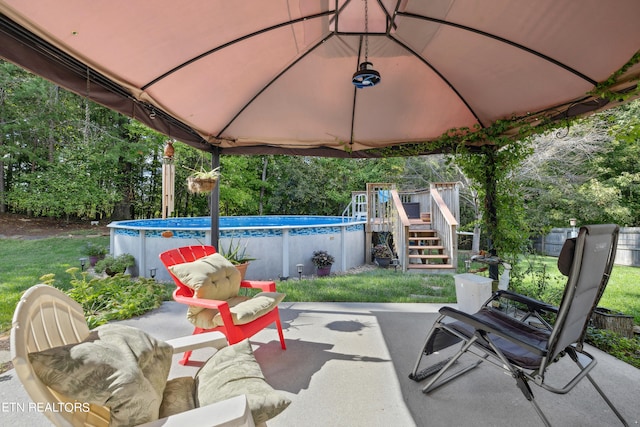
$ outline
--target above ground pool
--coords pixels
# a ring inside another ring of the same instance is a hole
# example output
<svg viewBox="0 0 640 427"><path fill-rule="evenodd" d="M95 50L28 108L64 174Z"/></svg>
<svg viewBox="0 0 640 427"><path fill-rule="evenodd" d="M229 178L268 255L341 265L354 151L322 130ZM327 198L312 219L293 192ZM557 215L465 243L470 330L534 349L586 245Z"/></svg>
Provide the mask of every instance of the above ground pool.
<svg viewBox="0 0 640 427"><path fill-rule="evenodd" d="M343 217L321 216L236 216L220 218L219 246L227 249L232 242L246 248L246 253L255 260L251 261L246 275L246 279L265 280L298 276L298 265L302 263L303 275L315 274L315 268L310 260L315 250L325 250L335 257L332 272L344 271L365 264L365 242L364 221L349 221ZM132 273L145 277L153 276L160 281L171 281L169 274L159 260L159 254L169 249L188 245L211 244L210 217L187 217L180 218L133 220L110 222L110 251L113 256L130 252L136 259L136 267Z"/></svg>

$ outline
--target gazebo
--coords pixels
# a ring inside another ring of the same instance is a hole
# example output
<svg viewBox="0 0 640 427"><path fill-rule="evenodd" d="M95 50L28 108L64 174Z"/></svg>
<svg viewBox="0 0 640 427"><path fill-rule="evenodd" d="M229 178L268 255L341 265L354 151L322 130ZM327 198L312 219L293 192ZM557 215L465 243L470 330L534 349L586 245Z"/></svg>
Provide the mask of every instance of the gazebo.
<svg viewBox="0 0 640 427"><path fill-rule="evenodd" d="M432 2L409 0L342 0L319 2L287 0L233 2L197 0L178 5L172 0L118 3L77 0L43 1L0 0L0 56L87 98L136 119L170 137L213 154L213 167L217 166L220 154L277 154L350 157L408 156L492 147L498 135L518 139L540 129L564 125L567 121L638 97L640 73L640 1L620 0L613 3L596 0L483 1L455 0ZM217 194L212 194L212 212L217 213Z"/></svg>

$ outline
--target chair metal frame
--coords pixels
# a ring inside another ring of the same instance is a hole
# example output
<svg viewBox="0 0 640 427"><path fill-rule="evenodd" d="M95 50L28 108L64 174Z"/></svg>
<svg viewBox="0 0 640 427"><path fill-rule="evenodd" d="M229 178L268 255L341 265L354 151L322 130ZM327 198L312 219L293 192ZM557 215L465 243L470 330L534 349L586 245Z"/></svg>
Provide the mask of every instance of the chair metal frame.
<svg viewBox="0 0 640 427"><path fill-rule="evenodd" d="M10 338L11 356L16 373L30 398L43 407L62 407L66 410L43 410L44 414L52 424L63 427L108 426L110 422L110 409L105 406L91 404L88 411L84 402L77 402L49 388L37 377L29 360L29 353L80 342L88 336L90 332L81 305L59 290L48 285L38 284L28 289L22 296L16 307L14 314ZM236 427L244 426L251 427L255 426L245 394L230 399L194 409L144 424L146 426L176 426L195 425ZM173 349L174 354L205 347L212 347L219 350L227 345L227 341L223 334L214 332L197 336L187 336L166 341Z"/></svg>
<svg viewBox="0 0 640 427"><path fill-rule="evenodd" d="M615 258L619 229L616 224L581 226L572 255L571 268L561 303L558 307L508 291L496 291L477 313L471 314L449 307L440 308L440 315L429 332L409 378L420 381L433 375L422 391L427 394L487 361L509 373L516 381L516 385L530 402L545 425L550 426L549 421L535 400L530 384L531 382L546 390L560 395L569 393L585 376L622 423L627 426L627 422L591 376L590 371L596 366L597 360L584 349L584 340L590 318L602 295L609 279ZM545 382L548 367L568 355L580 371L564 385L558 386ZM452 356L420 371L422 359L461 342L461 348ZM442 377L466 352L479 358L474 363L458 369L447 377ZM517 305L516 316L504 309L505 305L513 307Z"/></svg>
<svg viewBox="0 0 640 427"><path fill-rule="evenodd" d="M278 307L248 323L240 325L234 324L228 303L224 301L198 298L194 298L194 291L183 283L168 268L174 265L195 261L200 258L216 253L216 248L208 245L192 245L171 249L160 254L160 258L177 286L172 295L175 301L185 305L202 307L219 311L224 325L209 329L195 327L193 335L205 332L217 331L223 333L231 345L253 336L275 322L282 350L286 350L286 347ZM276 292L276 283L271 281L243 280L240 284L241 288L251 288L260 289L265 292ZM187 351L179 363L184 365L189 363L191 352Z"/></svg>

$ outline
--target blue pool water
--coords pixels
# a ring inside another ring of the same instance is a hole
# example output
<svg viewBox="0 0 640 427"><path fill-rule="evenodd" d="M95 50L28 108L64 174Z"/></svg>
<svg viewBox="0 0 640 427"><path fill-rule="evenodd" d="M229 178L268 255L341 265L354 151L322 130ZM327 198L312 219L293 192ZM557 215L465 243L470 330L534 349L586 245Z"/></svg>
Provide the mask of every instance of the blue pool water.
<svg viewBox="0 0 640 427"><path fill-rule="evenodd" d="M285 216L281 215L275 216L231 216L220 217L219 224L221 229L254 228L285 227L303 227L326 226L341 224L347 221L342 217L336 216L305 216L293 215ZM204 229L209 229L211 225L211 221L210 217L181 217L179 218L134 220L120 221L116 223L118 228L151 229L189 229L193 230Z"/></svg>

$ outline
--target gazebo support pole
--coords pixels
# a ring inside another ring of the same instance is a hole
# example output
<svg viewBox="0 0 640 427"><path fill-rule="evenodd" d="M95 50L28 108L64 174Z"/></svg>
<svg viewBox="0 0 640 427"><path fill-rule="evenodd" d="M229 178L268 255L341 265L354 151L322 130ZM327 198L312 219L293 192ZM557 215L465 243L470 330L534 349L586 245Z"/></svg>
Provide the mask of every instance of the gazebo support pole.
<svg viewBox="0 0 640 427"><path fill-rule="evenodd" d="M219 219L220 215L219 208L219 197L220 179L210 194L210 213L211 219L210 240L210 244L215 247L217 251L221 250L218 246L219 242ZM220 148L216 146L217 147L212 147L211 154L212 152L211 167L212 170L220 166Z"/></svg>
<svg viewBox="0 0 640 427"><path fill-rule="evenodd" d="M486 173L485 190L485 212L487 216L488 238L488 244L489 254L493 256L498 254L494 246L494 239L498 225L498 221L496 203L496 152L497 148L493 146L486 148L484 155L486 156L485 169ZM498 264L493 265L489 264L489 277L494 280L499 280Z"/></svg>

